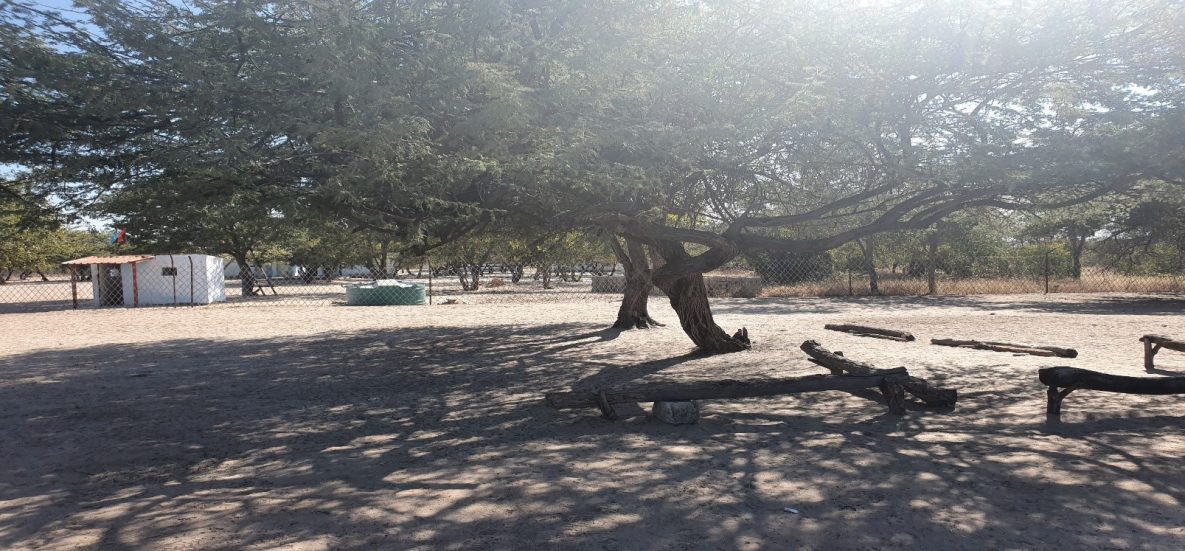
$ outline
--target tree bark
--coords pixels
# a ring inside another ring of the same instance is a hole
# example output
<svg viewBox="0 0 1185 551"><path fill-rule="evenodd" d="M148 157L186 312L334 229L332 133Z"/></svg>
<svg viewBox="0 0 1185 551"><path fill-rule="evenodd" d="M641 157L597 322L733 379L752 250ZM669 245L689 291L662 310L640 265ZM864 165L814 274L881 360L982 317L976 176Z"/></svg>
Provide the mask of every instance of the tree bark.
<svg viewBox="0 0 1185 551"><path fill-rule="evenodd" d="M725 353L751 349L751 344L748 338L747 330L743 328L731 337L716 324L709 304L706 287L702 274L695 273L666 280L656 280L656 284L667 294L671 305L678 315L682 328L700 350L706 353Z"/></svg>
<svg viewBox="0 0 1185 551"><path fill-rule="evenodd" d="M663 325L652 318L648 312L648 301L650 290L653 285L652 274L649 260L641 243L627 237L625 249L614 236L611 240L611 246L618 260L624 266L625 286L622 301L613 327L619 329L643 329Z"/></svg>
<svg viewBox="0 0 1185 551"><path fill-rule="evenodd" d="M743 327L730 337L714 320L702 272L723 264L727 259L735 257L735 252L710 250L695 258L688 254L682 243L671 241L658 241L655 250L663 265L655 270L652 277L655 284L667 295L671 305L678 315L682 329L702 352L710 354L736 352L751 349L751 344L747 330ZM710 254L715 254L710 258L703 257Z"/></svg>
<svg viewBox="0 0 1185 551"><path fill-rule="evenodd" d="M1070 251L1072 259L1072 278L1076 280L1081 280L1082 269L1081 258L1085 247L1087 236L1085 233L1073 232L1070 236Z"/></svg>
<svg viewBox="0 0 1185 551"><path fill-rule="evenodd" d="M863 240L857 240L857 244L861 250L863 257L863 264L865 271L869 278L869 291L873 294L879 294L879 280L875 264L875 243L871 237Z"/></svg>
<svg viewBox="0 0 1185 551"><path fill-rule="evenodd" d="M938 234L935 232L929 235L927 241L927 286L929 295L936 295L938 291L937 288L936 275L937 253L939 242Z"/></svg>
<svg viewBox="0 0 1185 551"><path fill-rule="evenodd" d="M239 269L240 277L241 295L244 297L255 296L255 291L256 283L254 274L248 261L246 255L239 255L237 254L233 256Z"/></svg>

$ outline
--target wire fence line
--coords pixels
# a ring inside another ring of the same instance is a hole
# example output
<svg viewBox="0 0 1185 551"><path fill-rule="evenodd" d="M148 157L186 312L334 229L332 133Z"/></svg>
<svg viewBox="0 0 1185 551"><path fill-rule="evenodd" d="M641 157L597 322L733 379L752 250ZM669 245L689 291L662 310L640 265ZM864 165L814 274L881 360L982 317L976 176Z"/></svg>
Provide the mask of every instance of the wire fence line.
<svg viewBox="0 0 1185 551"><path fill-rule="evenodd" d="M216 256L207 265L169 256L143 259L132 263L77 266L72 275L68 270L19 274L0 285L0 313L122 307L211 305L216 306L428 304L514 304L538 302L613 301L620 295L626 281L620 265L592 261L576 265L532 266L504 264L429 266L376 271L362 268L310 272L283 265L258 266L245 273L225 269ZM705 276L710 296L725 298L946 295L1049 293L1185 293L1185 274L1127 271L1100 265L1076 266L1059 257L1033 255L975 257L956 266L922 262L873 266L835 262L827 256L773 262L747 258Z"/></svg>

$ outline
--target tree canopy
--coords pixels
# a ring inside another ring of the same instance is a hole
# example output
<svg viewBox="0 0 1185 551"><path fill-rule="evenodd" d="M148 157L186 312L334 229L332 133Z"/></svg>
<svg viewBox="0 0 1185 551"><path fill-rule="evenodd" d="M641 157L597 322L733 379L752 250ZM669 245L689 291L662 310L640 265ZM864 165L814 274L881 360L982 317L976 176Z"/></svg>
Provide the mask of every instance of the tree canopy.
<svg viewBox="0 0 1185 551"><path fill-rule="evenodd" d="M534 229L559 235L587 228L614 236L619 258L635 257L636 292L663 287L693 341L708 352L744 349L749 343L727 336L711 319L701 275L742 256L815 254L881 233L925 229L963 209L1052 210L1151 185L1185 184L1185 9L1169 0L1014 2L674 1L585 2L572 0L381 2L86 0L67 15L20 0L0 5L1 162L21 167L3 188L10 195L53 196L69 209L100 209L162 242L187 242L233 254L251 248L219 242L250 240L303 220L331 220L352 230L385 235L419 254L477 232ZM625 297L622 314L638 315L645 302ZM867 259L876 245L860 241Z"/></svg>

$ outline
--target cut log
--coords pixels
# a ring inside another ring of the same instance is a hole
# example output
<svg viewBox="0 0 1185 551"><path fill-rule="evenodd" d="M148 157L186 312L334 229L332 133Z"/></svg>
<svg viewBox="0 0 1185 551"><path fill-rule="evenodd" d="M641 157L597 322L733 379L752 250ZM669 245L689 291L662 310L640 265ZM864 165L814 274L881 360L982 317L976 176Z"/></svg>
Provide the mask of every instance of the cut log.
<svg viewBox="0 0 1185 551"><path fill-rule="evenodd" d="M619 389L596 391L550 393L546 395L546 404L556 409L579 408L599 408L603 410L614 404L633 402L680 401L761 397L820 391L850 391L868 388L877 388L884 381L900 384L909 378L904 368L890 370L881 370L877 374L865 376L838 376L818 375L801 377L743 381L735 380L720 380L654 383Z"/></svg>
<svg viewBox="0 0 1185 551"><path fill-rule="evenodd" d="M888 371L869 364L848 359L837 352L831 352L822 347L817 341L807 340L799 347L810 357L810 361L830 370L833 375L873 375ZM953 389L946 389L933 386L923 379L910 376L906 380L899 383L904 389L928 405L934 407L947 407L954 406L957 401L957 391Z"/></svg>
<svg viewBox="0 0 1185 551"><path fill-rule="evenodd" d="M803 342L800 348L817 364L829 369L833 375L871 375L881 370L870 364L847 359L838 353L834 353L822 347L817 341L808 340Z"/></svg>
<svg viewBox="0 0 1185 551"><path fill-rule="evenodd" d="M849 324L826 324L824 328L830 330L850 333L855 335L893 340L905 342L916 340L915 336L910 333L896 330Z"/></svg>
<svg viewBox="0 0 1185 551"><path fill-rule="evenodd" d="M905 390L931 407L953 407L957 402L957 390L937 387L929 384L926 380L916 377L911 376L906 380L900 384Z"/></svg>
<svg viewBox="0 0 1185 551"><path fill-rule="evenodd" d="M1180 341L1164 335L1147 334L1140 338L1144 345L1144 364L1146 369L1150 370L1154 369L1153 357L1159 352L1161 348L1166 348L1170 350L1185 352L1185 341Z"/></svg>
<svg viewBox="0 0 1185 551"><path fill-rule="evenodd" d="M1185 377L1135 377L1114 375L1078 368L1062 366L1039 369L1039 380L1049 387L1047 394L1047 413L1054 415L1059 414L1062 400L1074 390L1091 390L1131 394L1156 395L1185 394Z"/></svg>
<svg viewBox="0 0 1185 551"><path fill-rule="evenodd" d="M1075 358L1078 354L1075 349L1062 347L1033 345L986 341L951 339L931 339L931 344L938 345L1004 352L1020 353L1037 356Z"/></svg>

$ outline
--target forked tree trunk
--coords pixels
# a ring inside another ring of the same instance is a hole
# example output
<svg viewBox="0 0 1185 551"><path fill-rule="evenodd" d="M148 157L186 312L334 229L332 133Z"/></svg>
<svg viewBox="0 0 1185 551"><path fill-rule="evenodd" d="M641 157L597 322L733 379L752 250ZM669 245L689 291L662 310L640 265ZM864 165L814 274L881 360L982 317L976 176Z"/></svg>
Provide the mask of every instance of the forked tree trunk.
<svg viewBox="0 0 1185 551"><path fill-rule="evenodd" d="M709 304L706 286L702 274L695 273L659 283L659 287L668 295L672 308L676 311L683 329L700 350L707 353L720 353L735 352L749 349L751 345L747 337L747 332L743 329L731 337L715 323Z"/></svg>
<svg viewBox="0 0 1185 551"><path fill-rule="evenodd" d="M615 237L610 240L612 248L619 261L624 266L625 284L623 298L613 327L620 329L642 329L663 325L651 317L648 312L648 301L650 290L653 286L652 273L649 260L641 243L627 238L624 249Z"/></svg>
<svg viewBox="0 0 1185 551"><path fill-rule="evenodd" d="M745 328L730 336L716 324L711 311L702 269L687 269L695 264L681 243L661 242L657 250L666 264L653 273L654 283L667 294L671 305L679 317L681 327L702 352L712 354L742 351L752 347ZM724 253L713 267L721 265L731 257Z"/></svg>

